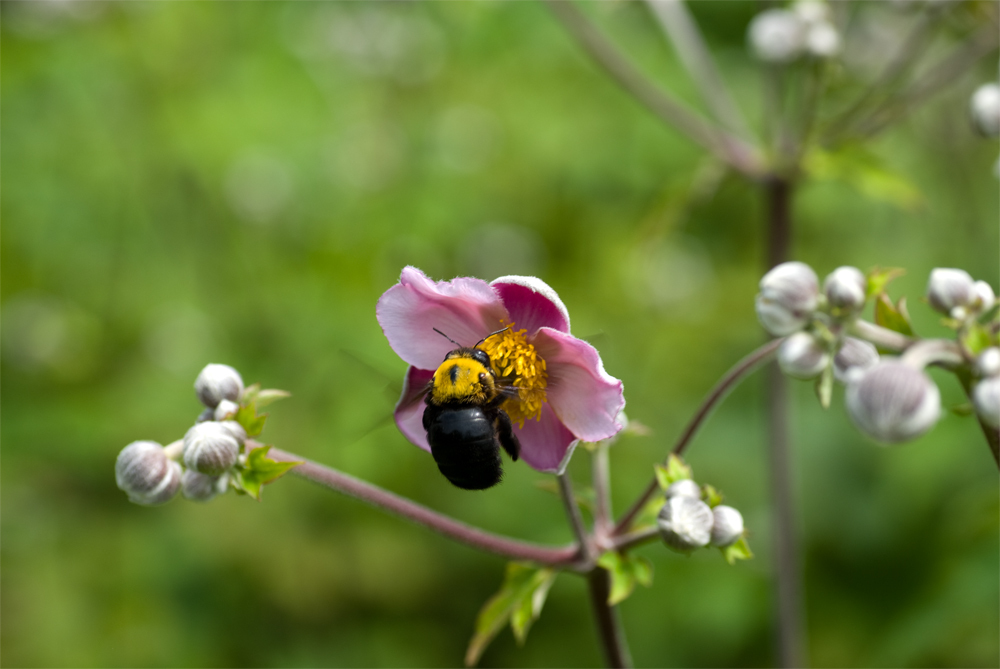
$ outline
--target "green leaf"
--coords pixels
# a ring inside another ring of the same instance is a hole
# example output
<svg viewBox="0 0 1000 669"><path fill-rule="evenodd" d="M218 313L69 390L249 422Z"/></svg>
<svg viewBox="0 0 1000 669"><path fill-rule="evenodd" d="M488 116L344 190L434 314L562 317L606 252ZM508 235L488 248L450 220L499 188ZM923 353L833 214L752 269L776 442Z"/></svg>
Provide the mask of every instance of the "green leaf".
<svg viewBox="0 0 1000 669"><path fill-rule="evenodd" d="M637 515L633 523L634 528L638 530L650 525L655 524L657 517L665 502L665 497L662 495L655 495L642 509Z"/></svg>
<svg viewBox="0 0 1000 669"><path fill-rule="evenodd" d="M839 181L849 185L859 192L874 200L883 201L910 213L923 205L924 199L919 189L911 182L904 177L890 170L877 155L854 146L835 152L828 152L817 149L811 152L805 159L805 167L817 180Z"/></svg>
<svg viewBox="0 0 1000 669"><path fill-rule="evenodd" d="M702 486L702 498L704 502L713 508L723 502L723 495L717 489L710 485L706 484Z"/></svg>
<svg viewBox="0 0 1000 669"><path fill-rule="evenodd" d="M832 392L834 384L834 377L832 365L828 365L823 371L816 382L815 388L817 397L823 409L828 409L830 405L832 397Z"/></svg>
<svg viewBox="0 0 1000 669"><path fill-rule="evenodd" d="M263 485L270 483L279 478L296 466L304 463L300 461L290 462L278 462L265 456L272 446L266 445L254 449L249 452L246 463L239 473L241 487L245 492L259 501L261 489Z"/></svg>
<svg viewBox="0 0 1000 669"><path fill-rule="evenodd" d="M609 572L611 583L608 604L615 605L627 599L632 593L637 582L647 587L652 584L652 565L646 558L611 551L604 554L598 559L597 564Z"/></svg>
<svg viewBox="0 0 1000 669"><path fill-rule="evenodd" d="M485 649L506 622L510 621L515 635L522 644L532 622L536 619L540 613L548 591L557 573L551 569L537 569L525 563L508 563L500 590L486 602L477 617L474 634L470 642L465 658L465 666L472 666L477 663Z"/></svg>
<svg viewBox="0 0 1000 669"><path fill-rule="evenodd" d="M666 467L660 464L654 464L657 481L660 487L665 490L673 483L679 480L693 478L690 466L686 465L680 457L675 454L671 453L668 458Z"/></svg>
<svg viewBox="0 0 1000 669"><path fill-rule="evenodd" d="M245 388L240 397L240 404L244 405L252 403L256 398L261 389L260 383L255 383Z"/></svg>
<svg viewBox="0 0 1000 669"><path fill-rule="evenodd" d="M753 555L744 537L740 537L735 543L719 549L729 565L734 565L737 560L746 560L751 559Z"/></svg>
<svg viewBox="0 0 1000 669"><path fill-rule="evenodd" d="M901 298L897 305L893 304L886 293L880 293L875 302L875 324L908 336L913 336L914 334L906 308L905 298Z"/></svg>
<svg viewBox="0 0 1000 669"><path fill-rule="evenodd" d="M287 391L276 389L265 389L258 392L255 401L256 407L261 408L280 400L291 396L291 393Z"/></svg>
<svg viewBox="0 0 1000 669"><path fill-rule="evenodd" d="M238 410L234 419L245 429L247 436L251 438L259 435L262 431L266 420L267 414L257 415L255 403L251 402L242 406Z"/></svg>
<svg viewBox="0 0 1000 669"><path fill-rule="evenodd" d="M950 407L950 411L955 414L961 416L967 416L971 415L974 411L974 405L970 402L966 402Z"/></svg>
<svg viewBox="0 0 1000 669"><path fill-rule="evenodd" d="M866 298L870 298L884 292L888 284L893 280L905 274L905 270L901 268L885 268L875 267L868 271L867 276L867 283Z"/></svg>
<svg viewBox="0 0 1000 669"><path fill-rule="evenodd" d="M971 323L962 336L962 343L967 350L976 355L992 345L989 329L978 323Z"/></svg>

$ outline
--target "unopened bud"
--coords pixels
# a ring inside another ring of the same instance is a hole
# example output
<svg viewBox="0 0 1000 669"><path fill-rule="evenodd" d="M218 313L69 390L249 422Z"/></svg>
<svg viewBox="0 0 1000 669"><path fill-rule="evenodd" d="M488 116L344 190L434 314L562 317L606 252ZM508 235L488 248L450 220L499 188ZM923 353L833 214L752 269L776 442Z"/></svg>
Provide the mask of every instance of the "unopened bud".
<svg viewBox="0 0 1000 669"><path fill-rule="evenodd" d="M230 431L220 423L212 422L197 423L184 436L184 453L183 457L185 466L201 473L213 476L221 475L235 464L239 453L239 443Z"/></svg>
<svg viewBox="0 0 1000 669"><path fill-rule="evenodd" d="M989 347L981 352L976 361L976 371L979 376L984 378L1000 376L1000 348L996 347Z"/></svg>
<svg viewBox="0 0 1000 669"><path fill-rule="evenodd" d="M884 359L848 384L846 395L846 407L851 418L858 428L876 440L886 443L895 443L910 440L924 433L934 425L940 416L941 407L939 390L932 380L922 371L897 360Z"/></svg>
<svg viewBox="0 0 1000 669"><path fill-rule="evenodd" d="M836 309L848 312L855 312L863 308L866 302L867 280L865 276L859 269L849 266L843 266L836 269L824 279L824 292L830 306Z"/></svg>
<svg viewBox="0 0 1000 669"><path fill-rule="evenodd" d="M184 472L181 480L182 494L189 500L205 502L226 491L229 478L227 473L220 476L211 476L189 469Z"/></svg>
<svg viewBox="0 0 1000 669"><path fill-rule="evenodd" d="M992 308L997 300L995 294L989 283L980 280L975 282L973 287L974 297L973 301L975 306L978 311L986 311Z"/></svg>
<svg viewBox="0 0 1000 669"><path fill-rule="evenodd" d="M168 458L160 444L150 441L138 441L130 444L123 449L118 456L115 469L117 486L126 493L131 501L143 505L157 505L169 501L177 492L180 485L181 471L179 464Z"/></svg>
<svg viewBox="0 0 1000 669"><path fill-rule="evenodd" d="M879 361L879 355L875 346L869 342L851 337L847 337L834 357L833 364L834 375L837 380L845 384L850 382Z"/></svg>
<svg viewBox="0 0 1000 669"><path fill-rule="evenodd" d="M988 137L994 137L1000 134L1000 87L995 83L989 83L981 86L976 90L970 100L970 114L975 128L982 134Z"/></svg>
<svg viewBox="0 0 1000 669"><path fill-rule="evenodd" d="M973 389L973 401L977 413L984 423L994 428L1000 428L1000 376L991 376L978 382Z"/></svg>
<svg viewBox="0 0 1000 669"><path fill-rule="evenodd" d="M833 25L827 22L821 22L808 28L805 39L805 48L808 53L818 58L831 58L839 54L841 47L841 41L840 34Z"/></svg>
<svg viewBox="0 0 1000 669"><path fill-rule="evenodd" d="M826 3L819 0L801 0L792 6L792 10L801 22L808 26L812 26L830 21L830 11L829 7Z"/></svg>
<svg viewBox="0 0 1000 669"><path fill-rule="evenodd" d="M735 542L743 535L744 527L743 518L739 511L732 507L724 505L718 505L712 509L713 517L713 524L711 532L711 544L718 547L725 547Z"/></svg>
<svg viewBox="0 0 1000 669"><path fill-rule="evenodd" d="M216 421L223 421L234 416L241 406L233 401L223 398L215 408L213 416Z"/></svg>
<svg viewBox="0 0 1000 669"><path fill-rule="evenodd" d="M244 389L242 378L234 368L223 364L208 364L200 373L195 382L195 390L200 401L209 408L216 408L222 399L238 401Z"/></svg>
<svg viewBox="0 0 1000 669"><path fill-rule="evenodd" d="M804 25L796 14L784 9L775 8L766 10L756 15L751 22L748 29L748 40L751 50L759 60L770 63L787 63L798 57L802 53L804 36Z"/></svg>
<svg viewBox="0 0 1000 669"><path fill-rule="evenodd" d="M818 280L814 271L806 264L799 262L786 262L777 266L764 275L760 283L760 291L756 299L756 309L759 320L768 332L777 336L784 336L800 330L808 324L816 308L819 294Z"/></svg>
<svg viewBox="0 0 1000 669"><path fill-rule="evenodd" d="M699 486L691 479L681 479L671 484L665 491L666 497L680 496L684 496L700 500L701 498L701 491Z"/></svg>
<svg viewBox="0 0 1000 669"><path fill-rule="evenodd" d="M966 307L974 302L975 294L974 281L968 273L961 269L947 268L936 268L931 272L927 288L927 298L932 308L946 315L952 315L953 310L959 307Z"/></svg>
<svg viewBox="0 0 1000 669"><path fill-rule="evenodd" d="M659 513L657 522L660 534L666 544L675 550L686 552L705 546L709 543L714 519L711 508L701 500L682 495L668 497Z"/></svg>
<svg viewBox="0 0 1000 669"><path fill-rule="evenodd" d="M796 332L788 337L781 345L776 353L779 365L784 372L790 376L800 379L811 379L819 375L830 364L830 356L825 345L813 335L806 332Z"/></svg>

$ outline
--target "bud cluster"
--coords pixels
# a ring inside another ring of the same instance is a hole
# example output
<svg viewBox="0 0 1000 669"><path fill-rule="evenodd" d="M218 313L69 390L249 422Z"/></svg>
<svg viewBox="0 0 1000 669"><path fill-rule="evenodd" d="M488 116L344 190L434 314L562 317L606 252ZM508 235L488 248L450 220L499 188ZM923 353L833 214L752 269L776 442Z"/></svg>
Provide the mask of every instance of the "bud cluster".
<svg viewBox="0 0 1000 669"><path fill-rule="evenodd" d="M798 0L790 9L772 8L759 13L751 22L748 29L748 42L753 53L761 61L771 63L789 63L804 55L820 58L830 58L837 55L841 48L841 38L831 19L829 5L821 0Z"/></svg>
<svg viewBox="0 0 1000 669"><path fill-rule="evenodd" d="M658 515L657 524L661 537L670 548L685 553L710 545L722 548L732 545L744 535L743 516L734 508L719 504L713 507L704 501L701 488L691 479L681 479L671 484L665 491L666 500Z"/></svg>
<svg viewBox="0 0 1000 669"><path fill-rule="evenodd" d="M927 301L937 311L958 321L963 321L989 311L996 303L996 296L991 286L983 280L975 281L965 270L950 268L936 268L931 272L927 287Z"/></svg>
<svg viewBox="0 0 1000 669"><path fill-rule="evenodd" d="M972 393L973 402L978 415L983 422L993 428L1000 428L1000 347L990 347L981 352L976 361L974 371L978 378Z"/></svg>

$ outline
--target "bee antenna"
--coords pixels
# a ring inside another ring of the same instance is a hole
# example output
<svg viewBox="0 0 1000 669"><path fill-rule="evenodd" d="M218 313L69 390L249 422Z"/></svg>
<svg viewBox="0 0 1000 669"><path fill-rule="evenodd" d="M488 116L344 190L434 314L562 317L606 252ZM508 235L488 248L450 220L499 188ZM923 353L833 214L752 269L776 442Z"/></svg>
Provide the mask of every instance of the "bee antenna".
<svg viewBox="0 0 1000 669"><path fill-rule="evenodd" d="M477 347L491 337L495 335L503 332L509 329L509 325L488 335L479 341L473 348Z"/></svg>
<svg viewBox="0 0 1000 669"><path fill-rule="evenodd" d="M461 348L461 344L460 344L446 335L446 334L436 328L432 328L433 330L444 337L457 346Z"/></svg>

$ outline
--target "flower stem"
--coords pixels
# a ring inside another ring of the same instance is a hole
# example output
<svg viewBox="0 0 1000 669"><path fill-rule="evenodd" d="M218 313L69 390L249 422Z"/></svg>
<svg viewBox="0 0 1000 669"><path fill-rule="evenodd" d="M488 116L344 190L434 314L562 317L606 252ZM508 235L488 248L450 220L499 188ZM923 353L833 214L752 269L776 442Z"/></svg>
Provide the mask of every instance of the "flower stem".
<svg viewBox="0 0 1000 669"><path fill-rule="evenodd" d="M784 339L780 337L765 344L743 358L726 373L705 398L670 452L679 455L683 453L711 411L728 393L734 387L748 375L771 357ZM615 537L621 535L628 530L635 519L649 501L660 490L654 477L643 493L633 504L629 510L617 523L612 533Z"/></svg>
<svg viewBox="0 0 1000 669"><path fill-rule="evenodd" d="M606 569L595 567L587 576L589 592L599 634L602 649L608 666L616 669L631 667L632 662L617 607L613 606L608 603L610 592L610 577Z"/></svg>
<svg viewBox="0 0 1000 669"><path fill-rule="evenodd" d="M610 496L609 447L604 441L597 444L592 457L592 482L595 494L595 504L594 517L595 533L600 536L604 536L610 530L612 514Z"/></svg>
<svg viewBox="0 0 1000 669"><path fill-rule="evenodd" d="M902 352L911 346L916 340L907 336L863 320L858 319L852 323L849 329L852 334L871 343L883 349L898 352Z"/></svg>
<svg viewBox="0 0 1000 669"><path fill-rule="evenodd" d="M581 547L580 553L587 563L592 563L595 559L579 507L576 501L571 482L567 474L564 472L556 475L562 500L577 544Z"/></svg>
<svg viewBox="0 0 1000 669"><path fill-rule="evenodd" d="M294 474L419 524L447 537L475 548L511 559L528 561L546 565L573 569L580 556L581 546L577 544L559 547L534 544L495 534L473 527L405 498L326 466L308 460L291 470ZM277 461L301 461L305 459L293 454L272 448L267 455Z"/></svg>

